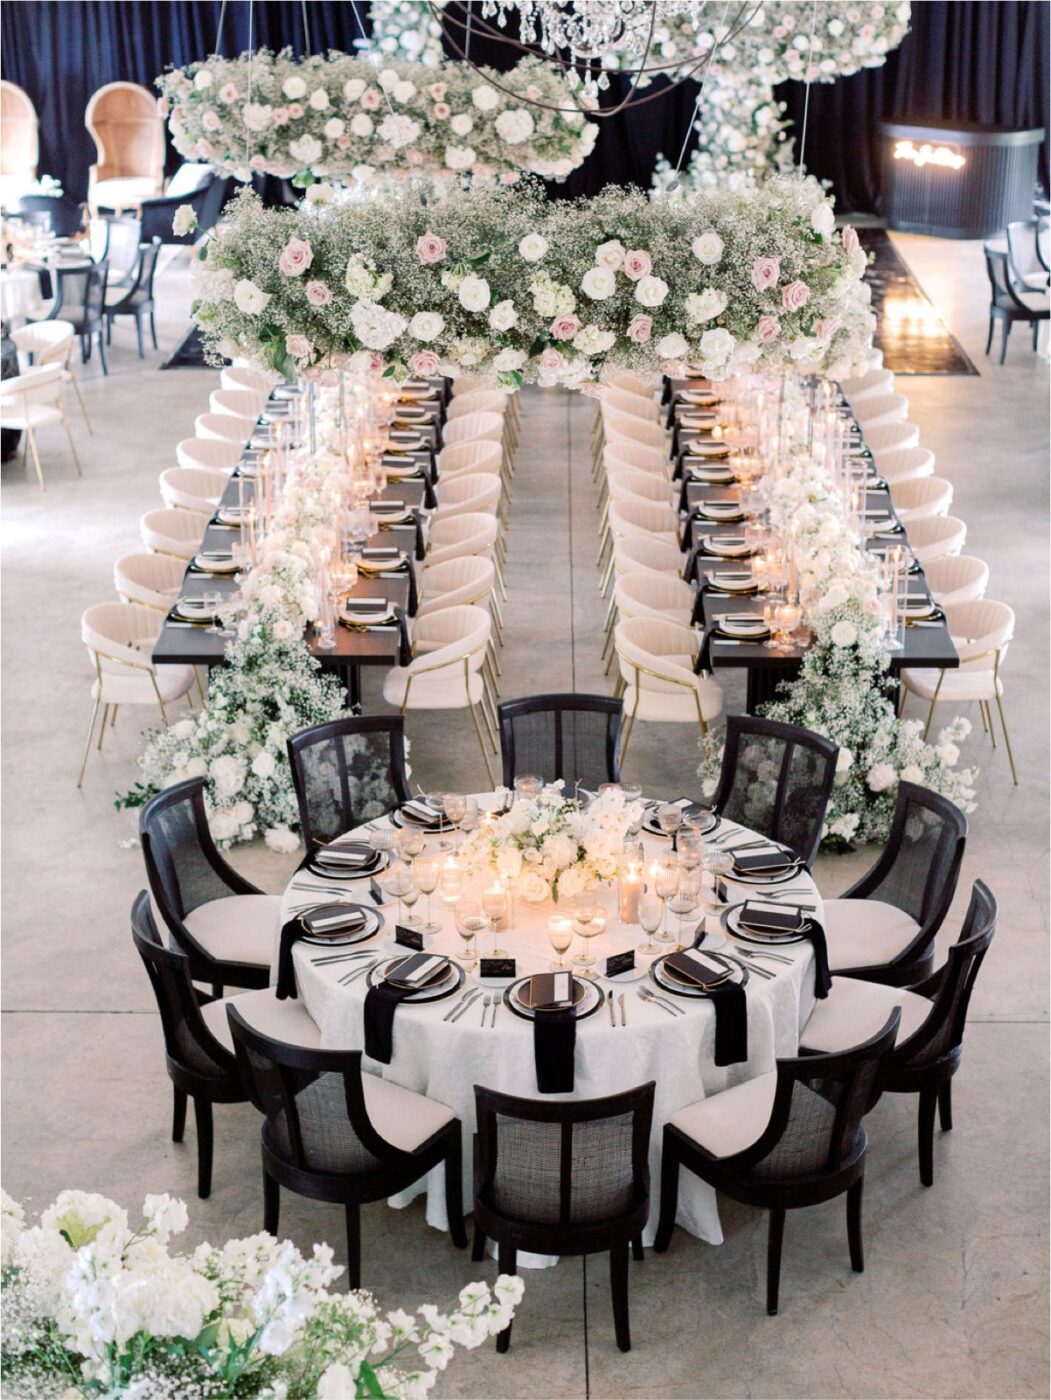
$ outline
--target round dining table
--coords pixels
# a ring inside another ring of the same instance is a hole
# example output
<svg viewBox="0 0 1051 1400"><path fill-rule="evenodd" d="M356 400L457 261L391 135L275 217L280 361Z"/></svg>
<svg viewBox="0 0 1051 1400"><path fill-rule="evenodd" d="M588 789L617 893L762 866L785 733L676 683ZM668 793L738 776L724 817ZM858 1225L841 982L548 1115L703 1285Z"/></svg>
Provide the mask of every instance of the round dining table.
<svg viewBox="0 0 1051 1400"><path fill-rule="evenodd" d="M43 300L38 272L23 268L0 268L0 319L6 323L17 324L43 309Z"/></svg>
<svg viewBox="0 0 1051 1400"><path fill-rule="evenodd" d="M715 1065L715 1012L711 1001L663 995L683 1012L676 1015L639 994L657 990L649 967L654 959L637 954L629 980L602 977L606 958L636 948L647 937L638 926L621 922L617 886L592 892L608 913L605 932L587 941L599 987L616 1001L612 1020L607 1005L577 1023L573 1091L552 1098L590 1100L656 1081L650 1151L652 1206L644 1243L652 1243L658 1217L661 1145L664 1125L685 1106L773 1070L777 1058L796 1055L800 1032L814 1006L814 952L809 941L777 945L778 961L762 960L746 981L748 1059L725 1067ZM474 1085L481 1085L526 1098L538 1098L532 1024L510 1010L502 995L514 979L480 979L474 967L454 997L416 1004L401 1002L394 1021L392 1058L388 1065L364 1056L362 1069L445 1104L457 1114L464 1128L464 1201L473 1200L471 1137L475 1129ZM374 958L335 963L322 960L337 951L300 941L292 949L298 995L318 1026L322 1048L364 1050L364 1002L370 978L352 973ZM481 935L480 953L488 957L495 944L515 959L516 978L548 970L555 957L546 933L550 914L572 912L553 902L529 903L517 898L510 928ZM373 908L369 879L323 879L303 868L293 878L283 896L281 924L314 900L320 905L342 897ZM703 1240L718 1245L722 1235L714 1191L689 1172L682 1175L676 1223ZM425 1190L427 1223L447 1230L442 1166L389 1202L401 1208ZM424 938L424 950L468 962L451 913L435 894L431 902L440 933ZM711 909L684 921L683 944L689 947L703 918L707 946L728 948L713 888ZM365 946L378 959L408 952L394 942L397 909L394 898L380 909L385 923ZM780 888L782 896L793 893L822 920L821 898L809 873L802 869ZM755 839L755 833L722 819L704 842L709 851ZM669 853L670 839L642 830L647 865ZM763 892L723 875L727 905ZM428 836L424 852L432 855L456 840L456 834ZM481 992L456 1019L446 1019L473 983ZM500 805L498 794L479 794L479 809L484 812ZM384 818L346 834L364 841ZM479 895L489 880L480 874L464 891ZM422 924L427 902L423 895L413 911ZM534 1255L522 1261L535 1267L555 1261ZM669 914L671 936L678 936L674 915Z"/></svg>

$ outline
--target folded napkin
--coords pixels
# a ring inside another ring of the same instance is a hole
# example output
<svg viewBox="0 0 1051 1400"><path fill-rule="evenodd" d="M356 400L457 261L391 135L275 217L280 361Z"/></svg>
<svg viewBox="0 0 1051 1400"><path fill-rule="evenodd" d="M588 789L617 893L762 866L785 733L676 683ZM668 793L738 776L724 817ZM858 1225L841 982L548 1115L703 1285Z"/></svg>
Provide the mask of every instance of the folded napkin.
<svg viewBox="0 0 1051 1400"><path fill-rule="evenodd" d="M393 1022L398 1005L421 988L445 966L448 960L442 956L426 954L415 954L405 959L394 971L392 980L386 978L368 991L364 1005L364 1051L370 1058L389 1064L393 1054Z"/></svg>
<svg viewBox="0 0 1051 1400"><path fill-rule="evenodd" d="M292 954L293 945L307 934L333 933L339 931L352 931L364 925L366 916L364 911L353 906L333 904L319 907L307 914L294 916L285 923L280 931L277 982L275 993L277 999L295 999L297 995L294 964Z"/></svg>
<svg viewBox="0 0 1051 1400"><path fill-rule="evenodd" d="M715 1008L715 1064L721 1067L746 1061L748 1057L747 1004L744 986L733 981L724 981L718 986L708 985L712 981L724 977L727 971L726 966L709 959L696 951L685 951L669 955L664 961L666 967L670 967L679 975L704 990Z"/></svg>
<svg viewBox="0 0 1051 1400"><path fill-rule="evenodd" d="M411 799L402 804L401 810L409 815L422 824L429 826L435 829L439 828L443 823L443 814L432 805L424 802Z"/></svg>
<svg viewBox="0 0 1051 1400"><path fill-rule="evenodd" d="M734 855L734 868L741 873L755 873L774 872L794 866L798 863L796 856L771 843L763 848L757 848Z"/></svg>
<svg viewBox="0 0 1051 1400"><path fill-rule="evenodd" d="M353 869L367 867L375 863L376 853L371 847L361 843L341 845L332 844L322 847L315 852L314 860L319 864Z"/></svg>
<svg viewBox="0 0 1051 1400"><path fill-rule="evenodd" d="M534 1060L539 1093L571 1092L574 1087L574 1063L576 1032L576 1014L572 1002L573 982L571 973L536 974L531 980L531 993L534 1006Z"/></svg>

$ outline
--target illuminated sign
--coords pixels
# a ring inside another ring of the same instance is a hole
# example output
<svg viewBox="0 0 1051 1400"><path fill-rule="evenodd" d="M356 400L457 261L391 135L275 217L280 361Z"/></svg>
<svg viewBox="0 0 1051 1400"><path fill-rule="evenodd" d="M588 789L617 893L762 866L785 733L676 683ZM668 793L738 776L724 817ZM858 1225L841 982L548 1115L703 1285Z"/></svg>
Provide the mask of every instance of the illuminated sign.
<svg viewBox="0 0 1051 1400"><path fill-rule="evenodd" d="M929 165L934 165L949 169L960 170L966 163L965 157L956 150L946 145L933 146L928 142L917 147L911 139L896 140L893 153L894 160L908 160L919 168Z"/></svg>

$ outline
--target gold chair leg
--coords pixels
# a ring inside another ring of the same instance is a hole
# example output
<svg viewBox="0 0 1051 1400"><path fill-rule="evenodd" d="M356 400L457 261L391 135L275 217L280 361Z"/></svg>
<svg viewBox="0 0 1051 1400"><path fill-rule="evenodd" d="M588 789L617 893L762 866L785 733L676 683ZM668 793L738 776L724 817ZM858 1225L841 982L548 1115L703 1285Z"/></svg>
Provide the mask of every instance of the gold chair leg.
<svg viewBox="0 0 1051 1400"><path fill-rule="evenodd" d="M116 721L118 709L118 707L115 703L112 707L112 712L110 720L110 728L114 730Z"/></svg>
<svg viewBox="0 0 1051 1400"><path fill-rule="evenodd" d="M78 477L82 477L83 473L76 449L74 440L70 430L68 422L63 414L62 421L76 469Z"/></svg>
<svg viewBox="0 0 1051 1400"><path fill-rule="evenodd" d="M613 571L615 555L611 552L610 556L607 562L600 590L601 596L605 597Z"/></svg>
<svg viewBox="0 0 1051 1400"><path fill-rule="evenodd" d="M482 754L488 778L490 790L496 788L487 747L482 734L478 719L474 702L468 702L476 734Z"/></svg>
<svg viewBox="0 0 1051 1400"><path fill-rule="evenodd" d="M620 756L620 763L622 770L626 759L628 747L635 720L635 710L630 714L627 725L625 729Z"/></svg>
<svg viewBox="0 0 1051 1400"><path fill-rule="evenodd" d="M994 749L998 747L996 738L991 709L989 702L985 700L984 704L988 723L988 732Z"/></svg>
<svg viewBox="0 0 1051 1400"><path fill-rule="evenodd" d="M46 487L43 474L35 437L31 429L27 429L26 433L28 448L31 452L40 487L42 491L46 491Z"/></svg>
<svg viewBox="0 0 1051 1400"><path fill-rule="evenodd" d="M996 701L999 713L1009 760L1014 785L1018 786L1018 780L1016 768L1005 718L1001 695L997 694Z"/></svg>
<svg viewBox="0 0 1051 1400"><path fill-rule="evenodd" d="M989 725L986 710L986 703L983 701L979 701L979 710L984 733L989 733Z"/></svg>
<svg viewBox="0 0 1051 1400"><path fill-rule="evenodd" d="M93 436L93 429L76 380L71 371L70 380L82 415L89 434Z"/></svg>
<svg viewBox="0 0 1051 1400"><path fill-rule="evenodd" d="M99 729L97 744L96 746L98 751L102 750L104 736L109 715L109 705L105 704L103 708L102 720Z"/></svg>
<svg viewBox="0 0 1051 1400"><path fill-rule="evenodd" d="M931 727L935 710L935 706L937 702L936 698L931 700L930 708L923 735L924 742L927 741Z"/></svg>
<svg viewBox="0 0 1051 1400"><path fill-rule="evenodd" d="M494 563L496 575L502 597L506 602L508 595L502 569L499 560L494 558Z"/></svg>
<svg viewBox="0 0 1051 1400"><path fill-rule="evenodd" d="M82 784L92 740L96 721L102 699L97 695L94 704L88 731L76 786L80 788Z"/></svg>

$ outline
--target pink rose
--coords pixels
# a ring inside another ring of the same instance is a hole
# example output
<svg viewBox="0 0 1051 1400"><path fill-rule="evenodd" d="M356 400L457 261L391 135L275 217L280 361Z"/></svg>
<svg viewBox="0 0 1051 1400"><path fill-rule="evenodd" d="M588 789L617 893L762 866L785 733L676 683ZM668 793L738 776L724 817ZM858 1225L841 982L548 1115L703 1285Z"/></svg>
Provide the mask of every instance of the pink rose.
<svg viewBox="0 0 1051 1400"><path fill-rule="evenodd" d="M349 149L351 145L351 138L345 135L343 135L337 138L336 143L338 149L345 150Z"/></svg>
<svg viewBox="0 0 1051 1400"><path fill-rule="evenodd" d="M213 148L210 142L202 138L197 141L195 149L197 155L205 159L209 159L213 154Z"/></svg>
<svg viewBox="0 0 1051 1400"><path fill-rule="evenodd" d="M377 110L381 107L383 100L381 92L376 88L368 86L362 94L360 100L360 105L366 110L372 111Z"/></svg>
<svg viewBox="0 0 1051 1400"><path fill-rule="evenodd" d="M436 119L441 120L447 119L451 113L451 108L448 103L441 102L437 102L433 109L433 114Z"/></svg>
<svg viewBox="0 0 1051 1400"><path fill-rule="evenodd" d="M435 102L441 102L447 94L448 86L444 81L428 85L427 92Z"/></svg>
<svg viewBox="0 0 1051 1400"><path fill-rule="evenodd" d="M423 163L424 157L420 151L414 148L411 148L403 154L407 164L412 165L419 165Z"/></svg>
<svg viewBox="0 0 1051 1400"><path fill-rule="evenodd" d="M561 367L564 362L564 358L561 352L553 347L549 347L543 351L540 357L540 362L541 366L547 369L557 369Z"/></svg>
<svg viewBox="0 0 1051 1400"><path fill-rule="evenodd" d="M215 132L221 129L222 122L214 111L208 110L202 116L201 123L204 129L211 132Z"/></svg>
<svg viewBox="0 0 1051 1400"><path fill-rule="evenodd" d="M430 265L441 261L445 258L447 244L444 239L428 231L419 237L415 246L415 251L420 262L425 265Z"/></svg>
<svg viewBox="0 0 1051 1400"><path fill-rule="evenodd" d="M772 315L766 315L760 318L756 328L756 337L760 344L770 343L780 335L780 324L777 317Z"/></svg>
<svg viewBox="0 0 1051 1400"><path fill-rule="evenodd" d="M782 304L787 311L798 311L809 301L810 293L808 286L800 280L795 280L785 286L782 291Z"/></svg>
<svg viewBox="0 0 1051 1400"><path fill-rule="evenodd" d="M300 378L309 383L320 382L323 372L320 366L308 366L303 367L299 370Z"/></svg>
<svg viewBox="0 0 1051 1400"><path fill-rule="evenodd" d="M292 236L281 253L279 259L279 270L287 277L299 276L308 269L312 261L312 249L309 242Z"/></svg>
<svg viewBox="0 0 1051 1400"><path fill-rule="evenodd" d="M558 340L571 340L581 328L581 322L575 314L566 314L556 317L552 322L549 329L554 338Z"/></svg>
<svg viewBox="0 0 1051 1400"><path fill-rule="evenodd" d="M832 316L816 321L813 330L818 339L825 341L830 340L840 328L842 319L837 316Z"/></svg>
<svg viewBox="0 0 1051 1400"><path fill-rule="evenodd" d="M860 242L859 237L854 227L850 225L845 225L842 230L842 243L844 250L848 253L854 253L860 246Z"/></svg>
<svg viewBox="0 0 1051 1400"><path fill-rule="evenodd" d="M220 87L218 94L219 100L228 103L235 101L238 96L238 91L236 85L232 83L227 83Z"/></svg>
<svg viewBox="0 0 1051 1400"><path fill-rule="evenodd" d="M788 30L783 25L777 25L772 31L773 38L782 39L787 36Z"/></svg>
<svg viewBox="0 0 1051 1400"><path fill-rule="evenodd" d="M652 269L652 259L649 253L643 250L633 250L625 253L621 271L632 281L638 281L643 277L649 275Z"/></svg>
<svg viewBox="0 0 1051 1400"><path fill-rule="evenodd" d="M372 372L378 372L383 369L385 361L382 355L374 351L370 359L369 367Z"/></svg>
<svg viewBox="0 0 1051 1400"><path fill-rule="evenodd" d="M273 118L275 125L282 126L288 123L289 119L289 109L286 107L279 107L274 109Z"/></svg>
<svg viewBox="0 0 1051 1400"><path fill-rule="evenodd" d="M543 95L542 91L536 84L531 84L526 87L525 94L526 98L532 101L539 101Z"/></svg>
<svg viewBox="0 0 1051 1400"><path fill-rule="evenodd" d="M778 258L760 257L753 262L751 276L753 285L758 293L776 286L780 274L780 266Z"/></svg>
<svg viewBox="0 0 1051 1400"><path fill-rule="evenodd" d="M411 356L408 362L409 368L413 374L423 377L433 376L437 373L439 365L439 359L436 353L430 350L421 350Z"/></svg>
<svg viewBox="0 0 1051 1400"><path fill-rule="evenodd" d="M300 103L291 103L288 108L288 114L290 119L297 120L303 116L305 110Z"/></svg>
<svg viewBox="0 0 1051 1400"><path fill-rule="evenodd" d="M518 171L504 171L500 177L500 183L504 185L512 185L518 182L520 177Z"/></svg>
<svg viewBox="0 0 1051 1400"><path fill-rule="evenodd" d="M318 307L325 306L331 303L333 299L332 291L320 280L312 280L306 284L305 290L308 301L312 306Z"/></svg>
<svg viewBox="0 0 1051 1400"><path fill-rule="evenodd" d="M626 334L628 339L636 344L644 344L650 340L652 331L652 317L644 314L638 314L632 320L627 328Z"/></svg>
<svg viewBox="0 0 1051 1400"><path fill-rule="evenodd" d="M297 334L286 335L285 347L289 355L297 359L305 359L309 357L312 351L312 344L305 336Z"/></svg>

